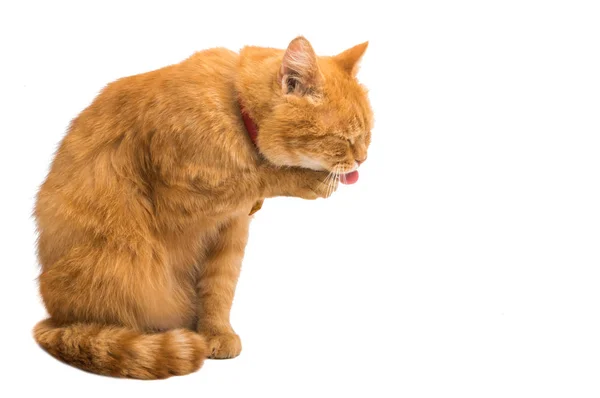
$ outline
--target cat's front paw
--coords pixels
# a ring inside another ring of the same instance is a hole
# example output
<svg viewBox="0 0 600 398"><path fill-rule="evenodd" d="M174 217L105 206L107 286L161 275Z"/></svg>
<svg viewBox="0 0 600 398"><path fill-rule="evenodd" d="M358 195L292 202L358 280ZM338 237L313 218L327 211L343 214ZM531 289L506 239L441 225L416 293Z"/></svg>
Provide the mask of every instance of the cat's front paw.
<svg viewBox="0 0 600 398"><path fill-rule="evenodd" d="M264 188L261 197L266 197L289 196L312 200L319 198L327 198L336 190L339 182L338 175L324 171L317 171L305 168L289 167L265 167L262 171L262 181Z"/></svg>
<svg viewBox="0 0 600 398"><path fill-rule="evenodd" d="M208 358L217 359L225 359L237 357L241 352L241 341L238 335L234 333L222 333L224 334L207 335L203 335L207 342L208 350Z"/></svg>
<svg viewBox="0 0 600 398"><path fill-rule="evenodd" d="M339 180L337 176L331 173L323 171L302 170L300 184L299 196L305 199L329 198L338 187Z"/></svg>

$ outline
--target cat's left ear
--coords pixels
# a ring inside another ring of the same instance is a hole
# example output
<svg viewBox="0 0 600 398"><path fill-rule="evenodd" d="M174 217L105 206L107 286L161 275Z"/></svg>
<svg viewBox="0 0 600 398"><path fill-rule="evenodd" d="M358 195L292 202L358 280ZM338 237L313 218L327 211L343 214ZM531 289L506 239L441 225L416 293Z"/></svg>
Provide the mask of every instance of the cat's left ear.
<svg viewBox="0 0 600 398"><path fill-rule="evenodd" d="M353 76L356 76L359 67L360 61L364 54L368 46L369 42L368 41L357 45L339 54L334 57L335 61L348 73Z"/></svg>
<svg viewBox="0 0 600 398"><path fill-rule="evenodd" d="M310 43L306 38L300 36L291 41L284 55L280 69L279 75L279 79L284 94L306 95L314 92L321 82L322 76L318 66L317 56Z"/></svg>

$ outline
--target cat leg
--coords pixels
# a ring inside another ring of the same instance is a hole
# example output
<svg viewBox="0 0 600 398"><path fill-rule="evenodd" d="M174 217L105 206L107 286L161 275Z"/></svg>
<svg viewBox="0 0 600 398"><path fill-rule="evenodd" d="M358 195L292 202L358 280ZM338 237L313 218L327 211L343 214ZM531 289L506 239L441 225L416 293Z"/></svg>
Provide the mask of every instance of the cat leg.
<svg viewBox="0 0 600 398"><path fill-rule="evenodd" d="M282 196L296 197L311 200L319 198L328 198L337 189L339 180L337 176L332 173L301 168L291 167L265 167L262 171L262 181L264 188L261 196L268 198Z"/></svg>
<svg viewBox="0 0 600 398"><path fill-rule="evenodd" d="M198 193L209 192L202 197L196 196L199 201L192 202L204 216L220 216L237 212L248 207L247 212L261 199L282 196L296 197L310 200L329 197L337 188L339 180L333 173L293 167L282 167L264 166L257 172L252 172L224 181L217 187L202 187L198 181L192 186L194 191ZM188 198L183 195L180 199L175 196L174 200L184 200ZM189 208L188 211L193 214L196 208ZM190 201L184 201L185 206L190 206Z"/></svg>
<svg viewBox="0 0 600 398"><path fill-rule="evenodd" d="M206 338L208 349L208 357L213 358L232 358L238 356L241 351L241 341L230 325L230 311L248 236L248 228L251 217L244 215L232 219L222 228L216 241L201 265L197 287L198 299L198 332Z"/></svg>

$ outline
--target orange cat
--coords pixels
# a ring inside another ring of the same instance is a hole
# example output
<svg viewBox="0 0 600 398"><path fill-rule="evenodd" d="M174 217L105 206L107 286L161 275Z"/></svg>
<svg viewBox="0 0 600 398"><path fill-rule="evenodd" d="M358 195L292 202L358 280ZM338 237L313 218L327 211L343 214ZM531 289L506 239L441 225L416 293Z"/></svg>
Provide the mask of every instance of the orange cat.
<svg viewBox="0 0 600 398"><path fill-rule="evenodd" d="M263 198L290 196L311 199L329 196L339 181L352 184L358 177L357 166L366 159L372 124L372 114L365 90L355 79L357 65L367 46L366 42L333 57L318 57L305 37L297 37L286 50L246 47L238 54L221 48L202 51L178 64L113 82L73 121L58 150L49 173L38 194L35 212L39 233L38 254L42 269L39 279L41 296L51 317L34 327L35 340L53 356L81 369L105 375L150 379L186 374L198 369L205 358L231 358L241 353L241 342L229 323L229 313L247 239L250 214L261 206Z"/></svg>

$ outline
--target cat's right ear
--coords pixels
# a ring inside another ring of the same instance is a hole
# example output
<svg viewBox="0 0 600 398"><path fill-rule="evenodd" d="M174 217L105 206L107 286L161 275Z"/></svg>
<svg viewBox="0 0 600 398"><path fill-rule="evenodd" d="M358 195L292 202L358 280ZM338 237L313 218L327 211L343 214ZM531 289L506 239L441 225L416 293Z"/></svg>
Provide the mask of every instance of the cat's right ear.
<svg viewBox="0 0 600 398"><path fill-rule="evenodd" d="M288 94L305 95L313 93L320 83L322 78L317 61L317 56L308 40L300 36L291 41L284 55L278 77L284 94Z"/></svg>

